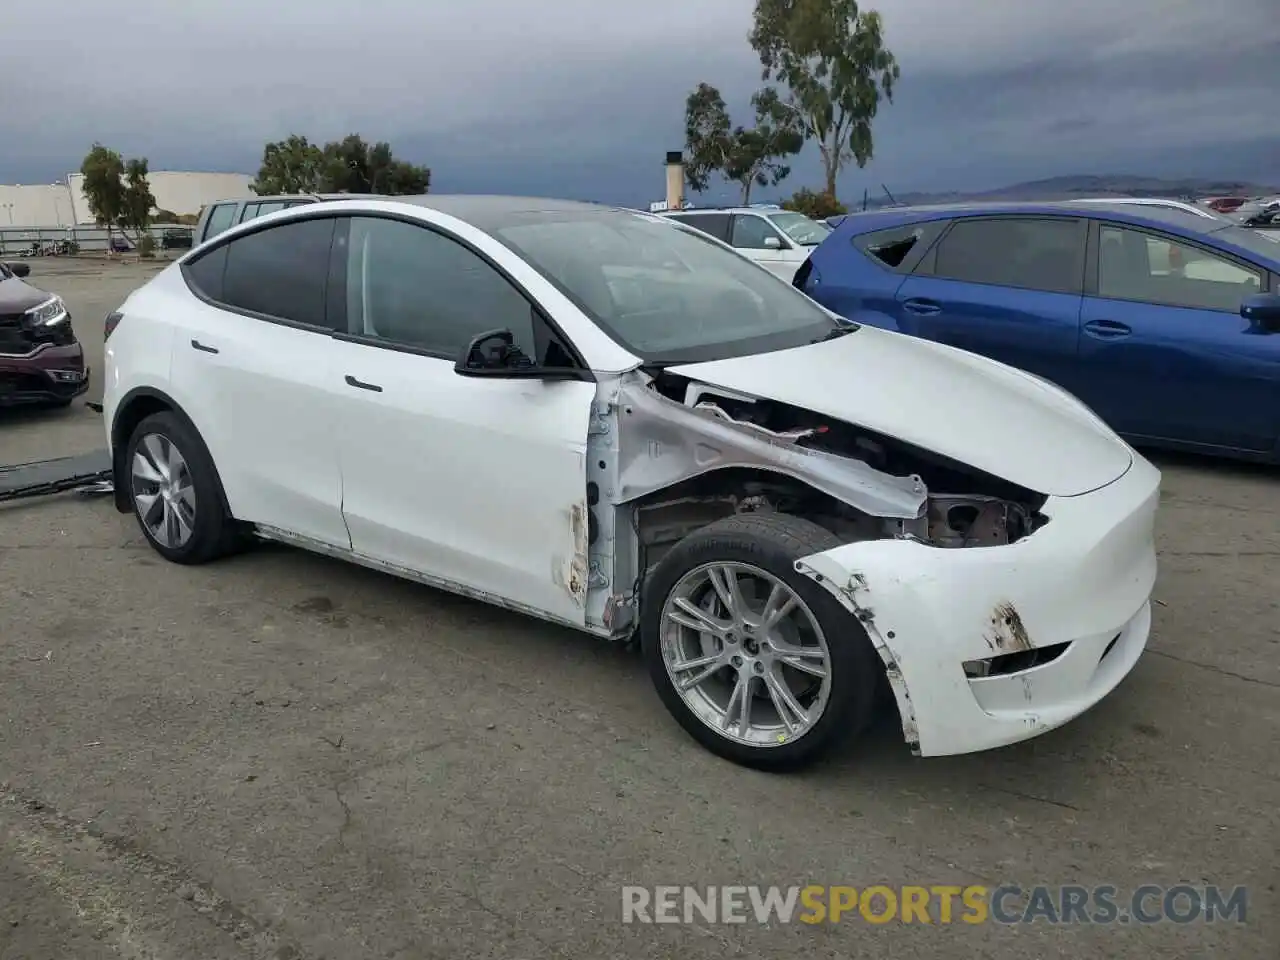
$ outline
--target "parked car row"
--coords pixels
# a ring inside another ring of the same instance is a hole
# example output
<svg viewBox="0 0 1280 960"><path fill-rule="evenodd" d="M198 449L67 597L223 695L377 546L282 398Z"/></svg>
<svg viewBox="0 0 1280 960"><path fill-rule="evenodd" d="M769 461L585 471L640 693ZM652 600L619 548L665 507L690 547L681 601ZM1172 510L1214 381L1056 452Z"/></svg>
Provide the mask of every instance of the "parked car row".
<svg viewBox="0 0 1280 960"><path fill-rule="evenodd" d="M176 563L200 563L234 551L248 535L282 541L512 608L605 638L639 637L658 695L686 731L713 752L745 764L779 769L809 761L865 727L882 686L897 706L905 739L919 755L958 754L1022 740L1068 722L1107 695L1132 669L1148 643L1159 473L1077 399L1046 381L966 351L843 319L736 251L815 250L797 284L808 289L829 275L852 289L839 250L871 251L866 266L902 281L950 224L881 221L874 237L820 228L750 208L714 212L721 227L595 205L536 199L432 196L313 201L230 225L148 281L106 319L104 414L119 510L133 513L155 552ZM1022 265L1038 251L1061 257L1075 236L1053 231L1047 249L1004 251ZM781 243L733 248L734 231L769 227ZM1079 209L1066 226L1087 232Z"/></svg>

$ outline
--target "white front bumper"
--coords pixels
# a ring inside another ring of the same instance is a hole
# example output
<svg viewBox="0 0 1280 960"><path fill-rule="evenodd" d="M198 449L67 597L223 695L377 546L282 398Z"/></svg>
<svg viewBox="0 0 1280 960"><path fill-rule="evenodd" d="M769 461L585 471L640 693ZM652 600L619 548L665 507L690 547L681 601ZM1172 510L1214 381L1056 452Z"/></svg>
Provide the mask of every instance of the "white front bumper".
<svg viewBox="0 0 1280 960"><path fill-rule="evenodd" d="M1025 740L1072 720L1101 700L1130 672L1147 644L1151 621L1150 598L1156 575L1154 520L1159 498L1160 473L1137 453L1128 472L1108 486L1078 497L1050 498L1041 511L1050 521L1029 537L1008 546L944 549L901 539L858 542L804 558L796 568L819 581L862 622L885 663L903 721L905 739L922 756L967 753ZM1052 661L1007 674L976 678L965 675L964 662L1059 644L1069 645Z"/></svg>

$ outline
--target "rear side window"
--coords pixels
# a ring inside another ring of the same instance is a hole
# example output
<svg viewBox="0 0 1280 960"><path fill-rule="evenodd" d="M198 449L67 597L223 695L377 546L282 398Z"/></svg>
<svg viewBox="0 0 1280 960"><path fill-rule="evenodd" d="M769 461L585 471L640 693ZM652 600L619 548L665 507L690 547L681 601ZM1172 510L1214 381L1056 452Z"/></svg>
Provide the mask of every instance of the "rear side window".
<svg viewBox="0 0 1280 960"><path fill-rule="evenodd" d="M206 240L223 232L233 224L237 203L224 203L215 205L210 212L206 225L205 231L201 239Z"/></svg>
<svg viewBox="0 0 1280 960"><path fill-rule="evenodd" d="M287 321L315 326L325 326L326 290L330 253L336 222L335 218L316 218L273 226L236 238L226 245L226 263L220 302L234 308Z"/></svg>
<svg viewBox="0 0 1280 960"><path fill-rule="evenodd" d="M227 258L228 246L224 244L184 265L183 272L189 284L199 293L212 300L221 301L223 297L223 282Z"/></svg>
<svg viewBox="0 0 1280 960"><path fill-rule="evenodd" d="M933 274L941 278L1050 292L1077 293L1082 291L1087 221L1064 218L982 218L958 221L939 243Z"/></svg>
<svg viewBox="0 0 1280 960"><path fill-rule="evenodd" d="M241 222L247 222L258 217L284 209L289 205L283 201L262 201L246 205L241 217Z"/></svg>
<svg viewBox="0 0 1280 960"><path fill-rule="evenodd" d="M730 235L730 216L726 214L699 214L691 215L675 216L671 218L697 229L727 243Z"/></svg>
<svg viewBox="0 0 1280 960"><path fill-rule="evenodd" d="M852 238L853 245L867 257L881 265L899 272L909 272L922 257L944 227L946 222L932 222L906 225L859 235Z"/></svg>

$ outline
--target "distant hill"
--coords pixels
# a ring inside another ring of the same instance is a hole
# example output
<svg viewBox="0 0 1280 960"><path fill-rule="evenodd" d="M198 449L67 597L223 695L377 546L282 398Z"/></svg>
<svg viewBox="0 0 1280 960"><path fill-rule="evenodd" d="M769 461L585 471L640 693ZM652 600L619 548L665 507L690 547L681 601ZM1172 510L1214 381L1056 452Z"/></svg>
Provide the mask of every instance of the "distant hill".
<svg viewBox="0 0 1280 960"><path fill-rule="evenodd" d="M1090 197L1127 196L1165 197L1175 199L1212 196L1248 196L1273 195L1280 192L1276 187L1235 181L1198 179L1166 179L1138 176L1115 175L1111 176L1062 176L1020 183L994 190L978 192L914 192L894 195L893 199L900 203L914 205L972 201L1014 201L1059 200ZM868 197L868 206L883 206L891 202L882 192ZM861 206L861 198L848 197L847 202L852 210Z"/></svg>

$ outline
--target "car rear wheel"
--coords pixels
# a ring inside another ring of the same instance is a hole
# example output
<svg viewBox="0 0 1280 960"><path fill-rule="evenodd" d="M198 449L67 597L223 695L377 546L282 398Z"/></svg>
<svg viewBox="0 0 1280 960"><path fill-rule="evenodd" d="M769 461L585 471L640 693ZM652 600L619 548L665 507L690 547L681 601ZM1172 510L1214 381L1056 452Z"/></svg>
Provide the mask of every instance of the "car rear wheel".
<svg viewBox="0 0 1280 960"><path fill-rule="evenodd" d="M201 564L229 552L236 540L236 526L223 507L220 485L212 460L197 432L176 414L166 411L148 416L137 425L127 445L125 462L130 503L146 538L157 552L170 561L185 564Z"/></svg>
<svg viewBox="0 0 1280 960"><path fill-rule="evenodd" d="M709 525L685 537L659 562L644 591L641 630L642 649L659 696L681 726L707 749L734 762L761 769L788 770L811 762L866 726L876 699L880 662L861 624L824 589L794 569L796 559L841 545L841 540L811 521L783 514L757 513L734 516Z"/></svg>

